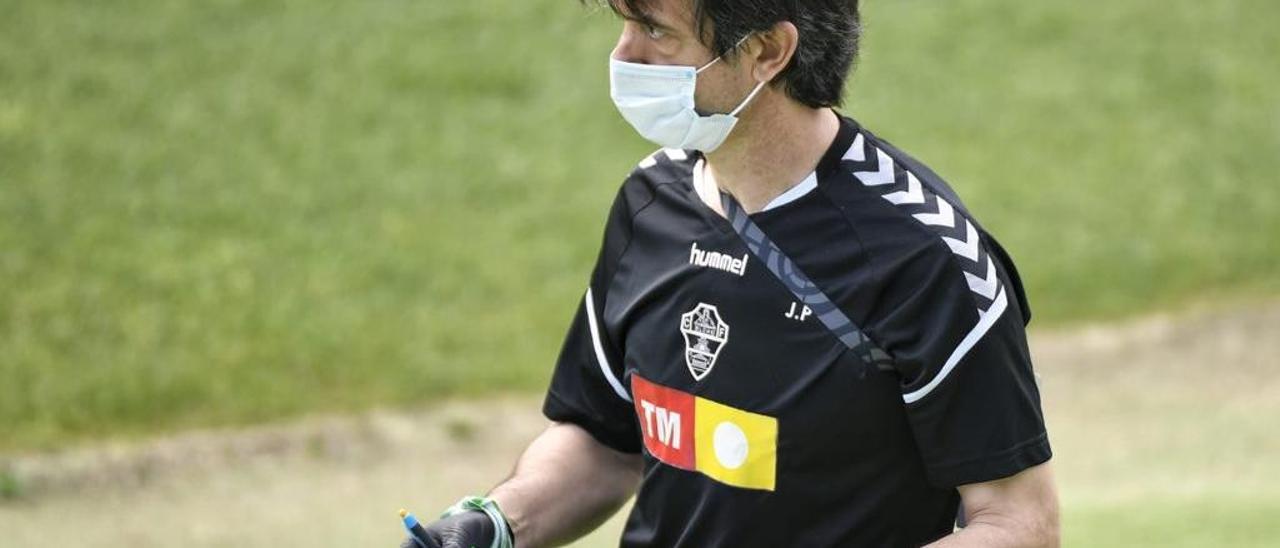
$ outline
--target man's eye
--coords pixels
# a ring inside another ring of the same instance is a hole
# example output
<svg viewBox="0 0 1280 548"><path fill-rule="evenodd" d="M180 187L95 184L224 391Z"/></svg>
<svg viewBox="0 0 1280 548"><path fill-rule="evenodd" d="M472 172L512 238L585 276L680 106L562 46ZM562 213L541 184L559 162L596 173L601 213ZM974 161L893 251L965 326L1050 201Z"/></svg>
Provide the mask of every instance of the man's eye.
<svg viewBox="0 0 1280 548"><path fill-rule="evenodd" d="M645 27L645 31L648 37L654 40L660 39L666 36L666 32L663 30L655 26L646 24Z"/></svg>

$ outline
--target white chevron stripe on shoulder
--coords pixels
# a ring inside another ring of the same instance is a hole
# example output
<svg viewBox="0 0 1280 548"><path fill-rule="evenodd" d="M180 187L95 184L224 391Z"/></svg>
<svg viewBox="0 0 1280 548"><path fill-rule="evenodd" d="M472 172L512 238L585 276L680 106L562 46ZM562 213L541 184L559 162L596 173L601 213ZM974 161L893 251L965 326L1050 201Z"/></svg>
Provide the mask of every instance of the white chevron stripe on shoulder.
<svg viewBox="0 0 1280 548"><path fill-rule="evenodd" d="M894 172L894 164L891 158L883 151L876 148L875 150L877 158L878 167L877 171L872 171L854 172L853 175L866 186L879 186L891 184L895 183Z"/></svg>
<svg viewBox="0 0 1280 548"><path fill-rule="evenodd" d="M657 164L657 155L662 151L656 151L643 159L638 163L638 167L642 169L647 169L652 167Z"/></svg>
<svg viewBox="0 0 1280 548"><path fill-rule="evenodd" d="M917 213L912 216L925 225L948 227L954 227L954 222L955 216L953 208L946 200L939 196L937 199L938 212L933 214L925 213Z"/></svg>
<svg viewBox="0 0 1280 548"><path fill-rule="evenodd" d="M896 205L911 204L919 204L924 202L924 199L920 184L914 175L907 173L908 187L906 191L899 191L883 195L883 198Z"/></svg>
<svg viewBox="0 0 1280 548"><path fill-rule="evenodd" d="M985 279L967 272L964 273L969 287L972 291L989 299L993 299L999 286L998 279L995 266L989 254L987 260L987 274Z"/></svg>
<svg viewBox="0 0 1280 548"><path fill-rule="evenodd" d="M663 150L667 157L673 161L682 161L687 159L687 154L683 150L679 149L668 148Z"/></svg>
<svg viewBox="0 0 1280 548"><path fill-rule="evenodd" d="M941 237L951 250L956 254L966 258L974 262L978 261L978 255L979 238L976 230L972 223L967 220L963 220L967 231L964 242L948 236Z"/></svg>
<svg viewBox="0 0 1280 548"><path fill-rule="evenodd" d="M958 215L952 204L922 184L915 174L906 171L906 190L882 191L881 197L898 207L905 207L907 212L917 211L909 214L919 222L932 228L954 254L969 260L961 266L968 286L971 291L989 300L1002 291L997 272L991 257L986 255L986 265L981 264L984 254L981 249L980 236L973 223L963 215ZM867 146L875 152L877 162L873 171L856 171L852 174L866 187L882 186L896 182L894 176L895 166L891 157L884 151L874 146ZM845 155L846 159L852 156L860 157L864 147L863 134L855 136L855 145ZM936 203L936 212L919 211L931 196ZM964 230L963 240L954 237L954 229L958 221ZM985 275L979 276L980 268L986 267Z"/></svg>
<svg viewBox="0 0 1280 548"><path fill-rule="evenodd" d="M968 260L955 263L965 278L968 290L974 295L984 297L981 301L974 297L978 321L954 349L937 373L922 387L902 395L907 405L919 401L939 386L1000 318L1008 306L1008 292L1001 282L993 257L982 249L980 235L974 223L964 214L958 214L953 205L905 168L906 188L885 186L897 182L894 177L896 169L892 158L884 151L875 146L865 145L861 133L855 139L855 146L845 153L845 159L856 158L859 162L868 163L863 150L874 150L876 163L871 171L855 171L851 174L865 187L882 187L879 193L882 198L927 227L946 244L952 254ZM931 198L936 204L936 211L930 212L927 204ZM963 236L958 237L957 222L963 230ZM982 308L984 302L990 302L986 309Z"/></svg>
<svg viewBox="0 0 1280 548"><path fill-rule="evenodd" d="M937 374L923 387L903 395L904 402L910 404L920 400L926 396L940 384L995 323L1007 308L1007 293L1002 289L987 311L980 311L980 320L953 351Z"/></svg>
<svg viewBox="0 0 1280 548"><path fill-rule="evenodd" d="M849 160L859 162L866 161L864 149L864 139L862 134L858 133L849 149L845 153L842 158L844 160Z"/></svg>

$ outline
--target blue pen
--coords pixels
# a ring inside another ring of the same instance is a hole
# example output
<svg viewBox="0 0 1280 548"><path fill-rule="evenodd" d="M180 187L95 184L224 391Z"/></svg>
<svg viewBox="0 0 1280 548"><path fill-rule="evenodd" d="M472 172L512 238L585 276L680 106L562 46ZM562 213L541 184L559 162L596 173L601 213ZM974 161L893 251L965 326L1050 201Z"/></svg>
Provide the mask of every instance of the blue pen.
<svg viewBox="0 0 1280 548"><path fill-rule="evenodd" d="M427 548L427 533L415 517L404 509L400 509L399 512L405 528L418 546L422 548Z"/></svg>

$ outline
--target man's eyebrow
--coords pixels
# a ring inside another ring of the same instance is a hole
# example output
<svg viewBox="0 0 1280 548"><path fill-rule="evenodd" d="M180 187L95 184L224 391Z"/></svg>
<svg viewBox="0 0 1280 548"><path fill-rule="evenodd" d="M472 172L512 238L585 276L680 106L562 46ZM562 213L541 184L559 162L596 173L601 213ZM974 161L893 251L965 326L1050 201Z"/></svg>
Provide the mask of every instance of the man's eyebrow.
<svg viewBox="0 0 1280 548"><path fill-rule="evenodd" d="M669 31L676 30L673 26L654 17L652 14L642 10L636 14L627 14L620 10L614 2L609 2L610 6L615 14L622 19L635 22Z"/></svg>

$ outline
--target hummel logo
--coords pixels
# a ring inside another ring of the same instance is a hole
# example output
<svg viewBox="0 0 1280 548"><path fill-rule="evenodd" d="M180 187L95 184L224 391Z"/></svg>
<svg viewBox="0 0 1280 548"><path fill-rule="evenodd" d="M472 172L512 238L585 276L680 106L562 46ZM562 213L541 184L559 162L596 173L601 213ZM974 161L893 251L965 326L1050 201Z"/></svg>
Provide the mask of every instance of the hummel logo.
<svg viewBox="0 0 1280 548"><path fill-rule="evenodd" d="M742 277L745 273L745 269L747 262L747 255L745 252L741 258L736 258L729 255L714 251L706 251L699 249L695 241L691 246L689 258L689 263L696 266L709 267L714 268L735 274Z"/></svg>

